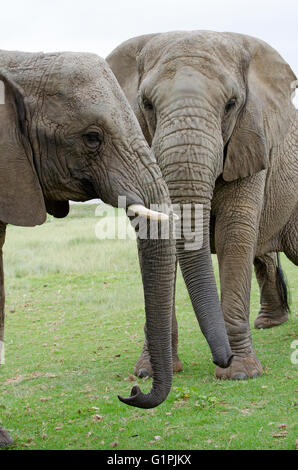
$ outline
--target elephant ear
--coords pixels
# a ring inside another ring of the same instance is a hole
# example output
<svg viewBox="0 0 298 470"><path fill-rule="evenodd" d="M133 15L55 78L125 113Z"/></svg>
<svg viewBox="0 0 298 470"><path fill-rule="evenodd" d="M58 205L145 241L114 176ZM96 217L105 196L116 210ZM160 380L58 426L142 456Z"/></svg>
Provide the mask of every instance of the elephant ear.
<svg viewBox="0 0 298 470"><path fill-rule="evenodd" d="M241 45L244 55L242 63L244 78L246 85L246 102L239 116L226 148L223 176L224 181L231 181L249 176L269 167L270 162L269 158L273 147L280 144L284 139L291 123L291 116L294 118L296 112L291 99L293 84L296 78L290 67L275 50L263 41L251 37L235 34L228 34Z"/></svg>
<svg viewBox="0 0 298 470"><path fill-rule="evenodd" d="M107 56L106 60L111 68L127 98L139 122L144 135L147 141L151 144L151 137L145 120L139 108L137 99L139 84L139 77L137 59L142 50L151 39L160 33L155 34L149 34L136 37L122 43Z"/></svg>
<svg viewBox="0 0 298 470"><path fill-rule="evenodd" d="M42 190L34 167L32 150L27 134L27 124L29 117L29 112L24 100L24 94L20 87L9 77L7 73L0 72L0 81L3 92L1 97L5 99L0 102L0 220L6 223L15 225L28 226L40 225L45 221L46 217L45 205Z"/></svg>

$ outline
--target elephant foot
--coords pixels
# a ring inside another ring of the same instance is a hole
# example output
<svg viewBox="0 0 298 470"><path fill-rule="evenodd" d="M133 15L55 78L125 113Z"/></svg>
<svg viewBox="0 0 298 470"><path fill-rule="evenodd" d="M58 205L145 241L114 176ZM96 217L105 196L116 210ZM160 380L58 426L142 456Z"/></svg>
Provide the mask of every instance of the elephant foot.
<svg viewBox="0 0 298 470"><path fill-rule="evenodd" d="M235 355L232 360L231 365L227 368L221 368L217 365L215 372L215 376L220 379L241 380L258 377L263 373L262 366L255 354L252 353L244 357Z"/></svg>
<svg viewBox="0 0 298 470"><path fill-rule="evenodd" d="M134 369L134 375L140 378L148 377L152 377L152 369L149 357L146 355L142 355L137 362ZM178 356L175 356L175 358L173 358L173 373L180 372L182 369L182 363Z"/></svg>
<svg viewBox="0 0 298 470"><path fill-rule="evenodd" d="M281 325L287 321L288 321L288 313L285 311L279 310L274 312L270 312L270 314L268 311L264 312L261 310L259 313L258 317L255 319L254 326L257 329L265 329L270 328Z"/></svg>
<svg viewBox="0 0 298 470"><path fill-rule="evenodd" d="M6 447L13 444L14 442L10 435L9 434L4 428L0 427L0 448L2 447Z"/></svg>

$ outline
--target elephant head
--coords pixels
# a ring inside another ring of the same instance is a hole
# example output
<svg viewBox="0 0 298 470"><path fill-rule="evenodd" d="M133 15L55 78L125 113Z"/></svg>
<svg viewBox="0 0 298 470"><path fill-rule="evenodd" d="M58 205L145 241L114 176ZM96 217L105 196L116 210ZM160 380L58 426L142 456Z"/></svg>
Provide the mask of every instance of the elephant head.
<svg viewBox="0 0 298 470"><path fill-rule="evenodd" d="M148 208L150 204L170 204L169 194L159 168L143 136L139 125L120 87L106 62L96 55L72 53L36 54L1 51L0 56L0 82L5 90L5 100L0 106L0 222L31 227L45 222L46 211L59 218L68 214L68 200L84 201L93 198L100 198L105 202L117 207L118 196L125 196L127 208L131 207L150 218L152 214ZM167 239L138 240L140 262L144 287L146 318L150 333L150 350L154 371L153 389L146 395L135 387L130 398L122 400L131 405L147 408L157 406L166 398L171 386L172 369L170 329L171 321L171 307L174 280L175 246L171 236ZM158 336L162 330L162 340Z"/></svg>
<svg viewBox="0 0 298 470"><path fill-rule="evenodd" d="M290 106L291 82L296 79L290 68L272 48L260 40L238 34L201 31L186 32L182 31L141 36L124 42L108 56L107 60L126 95L139 121L147 141L151 145L169 190L172 204L203 204L203 247L197 250L186 250L182 239L177 241L177 252L180 265L200 326L212 350L214 363L227 367L232 357L225 330L212 267L209 237L210 211L214 188L217 181L230 184L239 179L248 177L268 168L270 163L270 149L277 144L281 133L285 133L289 124L285 108Z"/></svg>

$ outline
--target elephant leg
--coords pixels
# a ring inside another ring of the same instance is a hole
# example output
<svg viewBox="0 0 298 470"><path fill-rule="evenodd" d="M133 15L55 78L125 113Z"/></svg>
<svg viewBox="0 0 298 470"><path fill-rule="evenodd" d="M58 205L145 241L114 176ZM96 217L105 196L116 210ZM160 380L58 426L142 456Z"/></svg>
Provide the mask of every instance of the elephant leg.
<svg viewBox="0 0 298 470"><path fill-rule="evenodd" d="M145 334L145 338L143 347L142 352L135 366L133 374L141 378L142 377L152 376L152 369L150 361L150 357L148 347L146 329L146 323L144 329ZM175 310L175 288L174 290L174 294L172 312L172 346L173 368L174 373L178 372L182 370L182 363L179 358L178 353L178 327ZM176 261L175 278L175 285L176 283L177 263Z"/></svg>
<svg viewBox="0 0 298 470"><path fill-rule="evenodd" d="M2 252L2 248L5 241L5 237L6 225L1 222L0 223L0 366L3 358L1 355L5 353L3 349L4 345L4 304L5 300L4 285L3 261ZM13 441L11 437L5 429L0 426L0 447L5 447L13 443Z"/></svg>
<svg viewBox="0 0 298 470"><path fill-rule="evenodd" d="M3 263L2 248L4 244L5 240L6 225L1 222L0 223L0 365L1 363L1 356L2 348L4 340L4 329L5 313L4 309L5 299L4 282Z"/></svg>
<svg viewBox="0 0 298 470"><path fill-rule="evenodd" d="M290 261L292 261L298 267L298 245L297 241L298 237L298 203L290 218L283 230L281 236L282 250Z"/></svg>
<svg viewBox="0 0 298 470"><path fill-rule="evenodd" d="M2 447L6 447L13 444L14 441L13 440L9 434L5 429L0 426L0 448Z"/></svg>
<svg viewBox="0 0 298 470"><path fill-rule="evenodd" d="M276 253L269 253L255 258L254 262L255 272L260 289L261 296L260 301L261 309L254 323L255 328L260 329L268 328L280 325L288 320L288 312L289 308L287 302L287 291L279 260L277 267L276 262Z"/></svg>
<svg viewBox="0 0 298 470"><path fill-rule="evenodd" d="M260 209L254 206L254 202L244 194L242 199L240 193L237 199L233 198L227 212L224 206L216 220L215 233L215 240L219 266L221 291L221 303L230 344L234 356L230 366L224 369L217 366L215 373L217 378L230 379L246 379L250 377L256 377L262 374L262 367L254 351L252 343L249 322L250 295L252 271L260 214Z"/></svg>

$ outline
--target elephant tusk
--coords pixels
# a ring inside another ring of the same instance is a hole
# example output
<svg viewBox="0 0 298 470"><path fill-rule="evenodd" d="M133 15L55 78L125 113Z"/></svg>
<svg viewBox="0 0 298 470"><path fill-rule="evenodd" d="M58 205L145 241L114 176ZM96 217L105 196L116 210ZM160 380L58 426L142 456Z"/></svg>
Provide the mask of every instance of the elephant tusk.
<svg viewBox="0 0 298 470"><path fill-rule="evenodd" d="M145 207L145 206L138 204L133 204L128 207L129 212L130 211L131 211L140 216L148 218L153 220L164 221L169 219L169 215L166 214L161 212L154 211ZM174 220L178 220L180 218L175 214L173 214Z"/></svg>

